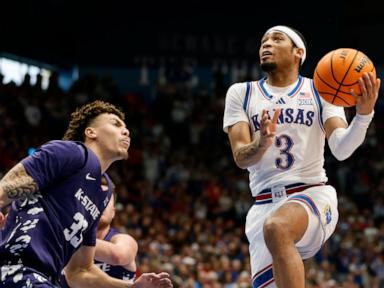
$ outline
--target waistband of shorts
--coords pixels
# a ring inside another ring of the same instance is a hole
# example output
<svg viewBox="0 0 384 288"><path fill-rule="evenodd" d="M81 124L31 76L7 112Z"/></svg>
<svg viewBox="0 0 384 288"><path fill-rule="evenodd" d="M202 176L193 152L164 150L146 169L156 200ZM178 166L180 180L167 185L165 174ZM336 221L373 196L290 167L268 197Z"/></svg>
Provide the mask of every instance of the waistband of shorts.
<svg viewBox="0 0 384 288"><path fill-rule="evenodd" d="M323 186L326 184L324 183L309 184L303 183L294 183L284 186L276 186L264 189L258 193L255 198L254 196L255 203L253 204L258 205L260 205L272 203L277 202L279 202L274 199L280 199L287 196L295 193L300 192L309 188L317 186Z"/></svg>

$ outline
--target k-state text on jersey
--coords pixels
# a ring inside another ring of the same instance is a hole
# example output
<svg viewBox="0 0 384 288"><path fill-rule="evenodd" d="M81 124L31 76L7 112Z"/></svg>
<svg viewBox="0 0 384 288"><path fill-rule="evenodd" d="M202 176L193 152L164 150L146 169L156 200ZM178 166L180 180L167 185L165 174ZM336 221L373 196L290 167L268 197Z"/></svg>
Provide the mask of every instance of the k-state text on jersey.
<svg viewBox="0 0 384 288"><path fill-rule="evenodd" d="M99 209L97 207L87 195L84 195L84 192L80 187L75 194L75 198L78 199L85 208L91 215L95 221L100 214L100 213Z"/></svg>

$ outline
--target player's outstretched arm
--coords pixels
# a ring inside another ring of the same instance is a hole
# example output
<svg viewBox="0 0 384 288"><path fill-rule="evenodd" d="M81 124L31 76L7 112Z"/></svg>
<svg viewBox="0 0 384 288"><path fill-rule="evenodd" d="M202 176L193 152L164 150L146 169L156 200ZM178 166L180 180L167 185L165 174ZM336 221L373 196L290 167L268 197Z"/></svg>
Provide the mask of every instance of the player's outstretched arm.
<svg viewBox="0 0 384 288"><path fill-rule="evenodd" d="M138 246L136 240L129 235L120 233L113 236L110 241L101 240L97 238L96 245L95 259L99 261L114 265L122 266L130 264L134 261L138 250Z"/></svg>
<svg viewBox="0 0 384 288"><path fill-rule="evenodd" d="M0 208L7 206L10 202L16 199L22 198L32 194L38 190L38 186L34 180L27 173L24 167L21 163L19 163L13 167L0 181Z"/></svg>
<svg viewBox="0 0 384 288"><path fill-rule="evenodd" d="M377 100L381 82L380 79L376 79L372 73L366 73L359 79L359 83L361 90L361 95L356 95L353 90L351 92L357 100L356 110L356 114L348 128L346 123L337 117L333 117L327 120L324 125L330 149L333 155L339 160L344 160L351 156L352 154L364 141L368 127L374 115L374 107Z"/></svg>
<svg viewBox="0 0 384 288"><path fill-rule="evenodd" d="M172 283L167 273L144 273L132 284L128 283L125 281L111 277L106 274L95 265L93 263L95 252L95 246L81 246L77 252L73 255L65 268L66 279L70 287L75 288L85 288L89 287L96 288L108 287L113 288L122 288L126 287L141 288L169 288L173 287Z"/></svg>
<svg viewBox="0 0 384 288"><path fill-rule="evenodd" d="M267 112L264 110L262 114L262 118L260 124L260 137L251 141L251 134L249 125L245 122L239 122L228 128L228 133L234 159L239 168L245 169L257 163L271 145L276 132L276 125L281 109L277 109L274 114L272 119L269 119Z"/></svg>

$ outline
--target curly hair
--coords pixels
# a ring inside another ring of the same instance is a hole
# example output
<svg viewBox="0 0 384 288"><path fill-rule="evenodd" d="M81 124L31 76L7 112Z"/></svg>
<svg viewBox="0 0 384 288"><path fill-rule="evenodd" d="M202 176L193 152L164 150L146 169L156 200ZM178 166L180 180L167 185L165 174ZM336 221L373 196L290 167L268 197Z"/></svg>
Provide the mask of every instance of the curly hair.
<svg viewBox="0 0 384 288"><path fill-rule="evenodd" d="M117 115L123 122L125 119L125 114L118 108L112 104L98 100L93 102L76 109L76 111L71 114L70 121L67 130L63 136L63 140L81 141L84 142L85 138L84 130L90 125L95 118L101 114L107 113Z"/></svg>

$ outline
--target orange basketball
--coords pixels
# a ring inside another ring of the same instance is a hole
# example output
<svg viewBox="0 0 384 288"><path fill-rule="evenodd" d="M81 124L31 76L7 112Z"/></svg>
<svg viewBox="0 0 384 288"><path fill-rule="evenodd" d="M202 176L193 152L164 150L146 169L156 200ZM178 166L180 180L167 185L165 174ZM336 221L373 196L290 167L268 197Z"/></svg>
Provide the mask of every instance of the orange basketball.
<svg viewBox="0 0 384 288"><path fill-rule="evenodd" d="M371 60L363 53L355 49L349 48L340 48L327 53L318 63L315 70L313 79L316 89L324 100L338 106L350 107L356 105L356 101L350 92L352 88L357 95L361 94L360 88L357 80L362 76L364 72L373 72L376 78L376 70Z"/></svg>

